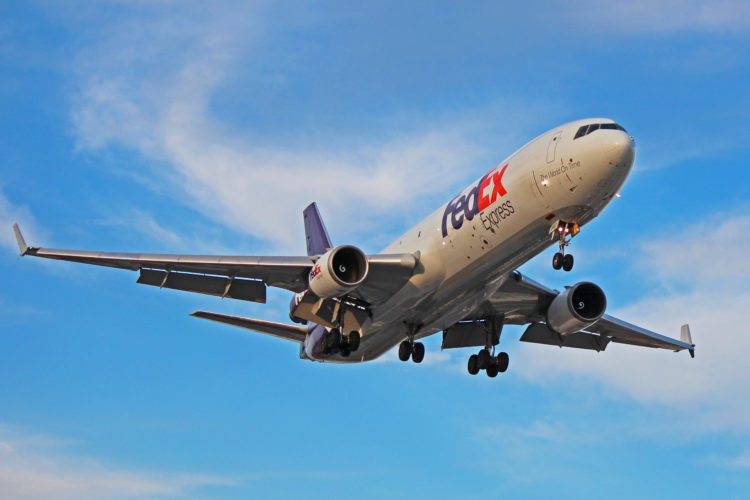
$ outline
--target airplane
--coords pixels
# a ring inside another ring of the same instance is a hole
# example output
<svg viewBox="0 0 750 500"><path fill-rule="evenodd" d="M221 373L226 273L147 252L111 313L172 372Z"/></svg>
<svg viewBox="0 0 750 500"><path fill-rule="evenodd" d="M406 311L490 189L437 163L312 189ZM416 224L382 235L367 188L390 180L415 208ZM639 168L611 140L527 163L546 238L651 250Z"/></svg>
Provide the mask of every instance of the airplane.
<svg viewBox="0 0 750 500"><path fill-rule="evenodd" d="M687 350L693 358L695 349L688 324L682 326L680 340L670 338L605 314L607 299L600 286L583 280L558 292L520 273L517 268L551 246L559 246L552 260L553 269L571 271L575 259L566 249L574 237L616 197L630 172L635 158L635 139L612 119L594 118L570 122L555 128L528 142L376 255L368 255L353 245L334 246L314 201L303 212L307 256L228 256L149 254L48 249L27 245L17 224L13 226L21 254L139 271L137 283L265 304L267 287L279 287L295 293L290 303L290 324L204 311L193 311L192 316L244 328L298 343L301 359L321 362L348 363L372 361L398 345L399 360L421 363L426 353L421 339L442 331L442 349L481 348L468 358L467 371L474 376L483 369L490 378L508 369L509 355L497 350L504 325L528 325L520 341L603 352L611 342L678 351Z"/></svg>

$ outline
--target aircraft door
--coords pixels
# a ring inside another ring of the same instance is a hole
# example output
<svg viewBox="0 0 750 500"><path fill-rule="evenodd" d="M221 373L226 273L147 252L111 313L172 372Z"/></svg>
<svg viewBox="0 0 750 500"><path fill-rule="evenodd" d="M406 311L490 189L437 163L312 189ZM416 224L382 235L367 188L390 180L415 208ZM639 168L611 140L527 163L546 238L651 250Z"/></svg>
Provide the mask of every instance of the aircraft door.
<svg viewBox="0 0 750 500"><path fill-rule="evenodd" d="M548 164L552 162L555 161L556 156L557 146L561 139L562 131L558 131L550 140L548 144L547 151L547 156L546 160Z"/></svg>

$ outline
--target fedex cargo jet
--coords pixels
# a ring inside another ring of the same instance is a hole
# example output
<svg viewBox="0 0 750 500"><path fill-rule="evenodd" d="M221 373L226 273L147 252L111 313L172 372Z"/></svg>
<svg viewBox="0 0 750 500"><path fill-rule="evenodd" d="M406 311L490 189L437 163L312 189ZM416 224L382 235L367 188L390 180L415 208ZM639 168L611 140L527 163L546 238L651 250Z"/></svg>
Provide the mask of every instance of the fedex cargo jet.
<svg viewBox="0 0 750 500"><path fill-rule="evenodd" d="M441 332L443 349L477 348L468 360L468 372L473 375L483 369L490 378L508 369L509 358L506 352L496 352L504 325L529 325L519 340L539 344L602 351L612 342L677 351L686 350L694 357L694 346L688 325L683 325L678 341L605 314L607 303L604 292L594 283L581 281L558 292L519 273L517 268L549 247L557 244L552 266L570 272L575 261L567 249L573 237L612 201L628 176L635 158L635 141L617 122L597 117L568 123L537 137L497 165L379 253L369 256L353 245L334 246L314 202L303 211L307 256L221 256L121 253L51 249L27 246L16 224L14 228L21 254L139 271L138 283L265 304L267 286L284 288L295 294L290 303L290 324L202 311L192 312L193 316L245 328L300 344L300 358L324 362L349 363L371 361L397 346L400 360L420 363L426 354L421 338Z"/></svg>

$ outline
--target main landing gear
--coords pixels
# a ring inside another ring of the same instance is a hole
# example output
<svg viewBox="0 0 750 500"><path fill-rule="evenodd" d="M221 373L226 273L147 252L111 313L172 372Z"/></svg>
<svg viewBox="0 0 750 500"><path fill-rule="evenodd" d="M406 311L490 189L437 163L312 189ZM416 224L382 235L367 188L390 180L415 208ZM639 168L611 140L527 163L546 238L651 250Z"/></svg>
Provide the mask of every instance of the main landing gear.
<svg viewBox="0 0 750 500"><path fill-rule="evenodd" d="M478 374L480 370L485 370L489 377L493 378L507 370L509 365L509 355L505 352L501 352L495 356L495 346L499 344L499 340L503 325L503 317L496 317L487 321L486 338L486 344L484 349L480 350L478 354L474 354L469 357L468 364L468 372L472 375Z"/></svg>
<svg viewBox="0 0 750 500"><path fill-rule="evenodd" d="M509 365L509 355L505 352L500 352L496 357L494 354L494 347L491 351L487 349L482 349L478 354L474 354L469 357L468 364L468 372L472 375L478 374L480 370L486 370L487 375L492 378L496 377L498 373L502 373L506 371Z"/></svg>
<svg viewBox="0 0 750 500"><path fill-rule="evenodd" d="M359 347L361 338L359 331L351 331L348 335L343 335L338 328L333 328L325 334L323 345L323 349L326 354L334 352L337 348L343 357L347 357L352 353L357 351Z"/></svg>
<svg viewBox="0 0 750 500"><path fill-rule="evenodd" d="M423 361L425 353L425 346L420 342L415 342L414 338L421 327L421 325L416 325L405 323L407 330L407 339L400 343L398 354L400 360L406 362L411 358L415 363L420 363Z"/></svg>
<svg viewBox="0 0 750 500"><path fill-rule="evenodd" d="M404 340L399 346L398 356L401 361L407 361L411 358L416 363L420 363L423 361L425 353L425 346L420 342L415 342L412 340Z"/></svg>
<svg viewBox="0 0 750 500"><path fill-rule="evenodd" d="M559 247L560 251L554 254L552 262L552 267L556 270L562 269L567 272L572 270L574 262L574 257L570 254L565 254L565 247L569 245L571 238L580 232L578 224L574 222L559 221L555 231L559 240Z"/></svg>

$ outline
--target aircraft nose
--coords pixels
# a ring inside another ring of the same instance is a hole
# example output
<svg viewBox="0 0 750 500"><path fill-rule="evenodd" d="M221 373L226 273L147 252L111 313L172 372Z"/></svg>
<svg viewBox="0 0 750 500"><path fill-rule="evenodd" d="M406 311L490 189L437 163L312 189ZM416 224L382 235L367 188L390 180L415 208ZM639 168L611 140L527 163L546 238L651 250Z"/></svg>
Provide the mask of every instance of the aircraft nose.
<svg viewBox="0 0 750 500"><path fill-rule="evenodd" d="M612 134L613 136L609 142L607 149L612 163L618 166L625 166L630 169L635 159L635 143L634 138L624 131L618 131L618 134Z"/></svg>

